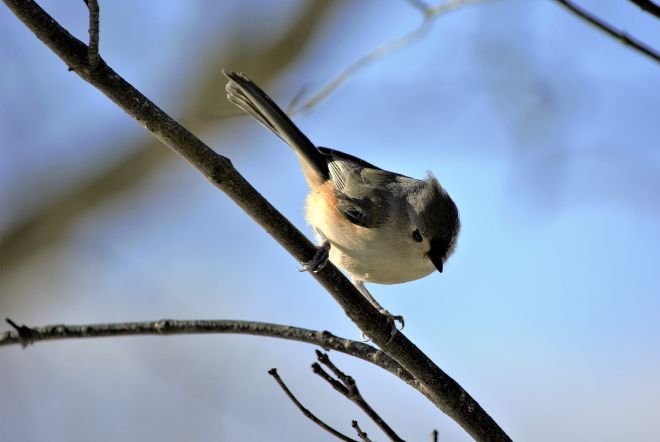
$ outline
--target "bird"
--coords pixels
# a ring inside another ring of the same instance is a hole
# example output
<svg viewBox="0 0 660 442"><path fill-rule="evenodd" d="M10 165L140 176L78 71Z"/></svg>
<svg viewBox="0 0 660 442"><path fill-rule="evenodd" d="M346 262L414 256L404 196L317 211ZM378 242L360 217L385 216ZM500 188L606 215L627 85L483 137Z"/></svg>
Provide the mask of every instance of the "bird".
<svg viewBox="0 0 660 442"><path fill-rule="evenodd" d="M456 204L430 171L424 179L418 179L382 169L358 157L330 148L317 146L298 128L284 111L258 86L243 74L222 69L222 73L228 80L225 88L228 100L256 120L290 146L297 157L310 190L306 198L305 215L307 221L312 227L320 244L314 257L303 265L303 270L317 272L323 269L328 260L346 272L359 292L384 316L392 327L392 339L397 332L396 321L404 326L403 316L392 314L380 305L365 286L365 282L383 284L399 284L422 278L436 271L442 272L446 261L454 252L461 224ZM269 171L274 177L278 171Z"/></svg>

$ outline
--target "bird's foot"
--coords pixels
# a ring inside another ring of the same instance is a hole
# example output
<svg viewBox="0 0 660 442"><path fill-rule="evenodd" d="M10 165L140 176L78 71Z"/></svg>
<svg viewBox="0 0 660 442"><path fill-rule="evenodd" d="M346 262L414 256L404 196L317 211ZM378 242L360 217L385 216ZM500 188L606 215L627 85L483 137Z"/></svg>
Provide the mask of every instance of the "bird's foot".
<svg viewBox="0 0 660 442"><path fill-rule="evenodd" d="M379 308L379 313L380 313L387 318L388 323L395 324L395 322L399 322L401 325L400 331L404 329L405 323L403 316L399 315L394 315L385 309L381 308L380 310Z"/></svg>
<svg viewBox="0 0 660 442"><path fill-rule="evenodd" d="M309 261L303 264L302 268L298 269L299 272L312 271L310 272L316 273L323 269L327 264L329 260L330 242L325 240L317 249L315 254L313 258Z"/></svg>
<svg viewBox="0 0 660 442"><path fill-rule="evenodd" d="M396 335L398 330L403 329L405 324L404 319L401 315L393 315L385 309L382 308L378 310L382 315L386 317L387 324L390 328L390 337L386 344L386 345L391 343ZM361 330L361 342L369 342L370 340L368 336L363 332ZM399 322L401 325L401 329L397 329L396 322Z"/></svg>
<svg viewBox="0 0 660 442"><path fill-rule="evenodd" d="M382 315L386 317L387 324L390 328L390 338L387 343L388 344L392 342L398 331L404 329L405 323L403 316L399 315L394 315L385 309L382 308L378 310ZM399 329L396 324L398 321L401 325L401 328Z"/></svg>

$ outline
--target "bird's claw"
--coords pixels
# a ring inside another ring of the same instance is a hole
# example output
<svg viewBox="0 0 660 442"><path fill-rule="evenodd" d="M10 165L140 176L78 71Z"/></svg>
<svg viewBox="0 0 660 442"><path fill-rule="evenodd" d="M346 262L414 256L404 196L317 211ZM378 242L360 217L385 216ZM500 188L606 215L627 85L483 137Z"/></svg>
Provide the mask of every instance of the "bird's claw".
<svg viewBox="0 0 660 442"><path fill-rule="evenodd" d="M385 309L379 309L379 313L386 317L387 324L390 328L390 337L386 344L386 345L391 343L398 332L398 330L403 330L405 323L404 318L400 315L393 315ZM365 333L361 331L361 342L369 342L370 340ZM402 325L400 329L397 329L396 322L398 322Z"/></svg>
<svg viewBox="0 0 660 442"><path fill-rule="evenodd" d="M303 264L303 267L297 270L300 272L310 271L311 272L316 273L320 271L328 264L329 258L330 245L329 241L324 241L317 249L315 254L313 258L309 261Z"/></svg>
<svg viewBox="0 0 660 442"><path fill-rule="evenodd" d="M405 323L403 316L399 315L393 315L385 309L380 309L379 311L382 315L386 317L387 323L391 327L390 334L390 338L387 343L388 345L392 342L398 331L404 329ZM401 325L401 329L397 329L396 322L399 322Z"/></svg>
<svg viewBox="0 0 660 442"><path fill-rule="evenodd" d="M393 324L393 326L395 322L399 322L401 324L401 328L398 330L403 330L405 323L403 316L399 315L394 315L385 309L380 309L379 312L380 313L387 318L388 323Z"/></svg>

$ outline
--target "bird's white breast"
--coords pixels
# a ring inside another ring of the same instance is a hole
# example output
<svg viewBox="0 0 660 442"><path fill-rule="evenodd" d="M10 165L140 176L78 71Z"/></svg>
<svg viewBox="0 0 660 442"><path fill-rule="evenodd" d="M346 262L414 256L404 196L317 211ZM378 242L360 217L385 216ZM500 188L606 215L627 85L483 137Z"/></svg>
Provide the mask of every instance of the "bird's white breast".
<svg viewBox="0 0 660 442"><path fill-rule="evenodd" d="M331 262L348 272L354 279L383 284L394 284L407 282L427 276L436 269L421 250L403 236L409 234L385 223L377 228L366 228L351 223L337 211L335 198L331 183L327 183L311 191L306 201L306 218L311 225L322 232L331 243L330 254Z"/></svg>

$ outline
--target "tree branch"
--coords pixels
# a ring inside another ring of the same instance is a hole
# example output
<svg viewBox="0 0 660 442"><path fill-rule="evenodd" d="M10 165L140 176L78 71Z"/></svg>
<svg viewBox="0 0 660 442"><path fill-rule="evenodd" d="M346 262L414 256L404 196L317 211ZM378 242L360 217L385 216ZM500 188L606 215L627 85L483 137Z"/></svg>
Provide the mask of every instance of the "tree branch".
<svg viewBox="0 0 660 442"><path fill-rule="evenodd" d="M54 340L107 337L161 335L220 334L245 334L268 337L274 337L317 345L326 350L335 350L371 363L390 372L414 388L420 391L421 385L406 370L382 351L364 343L338 337L327 331L317 331L291 326L251 321L225 320L181 320L163 319L158 321L76 325L68 324L59 324L34 327L19 325L7 317L7 321L15 330L0 333L0 346L4 346L20 344L24 347L36 342Z"/></svg>
<svg viewBox="0 0 660 442"><path fill-rule="evenodd" d="M88 61L90 68L94 69L98 64L100 58L99 49L100 24L99 23L99 6L97 0L84 0L89 10L89 33L90 37L88 47Z"/></svg>
<svg viewBox="0 0 660 442"><path fill-rule="evenodd" d="M278 374L276 369L274 368L268 371L268 372L276 381L285 393L290 399L299 409L303 414L303 415L322 428L336 437L344 441L351 442L359 442L346 436L328 425L317 417L301 404L288 388Z"/></svg>
<svg viewBox="0 0 660 442"><path fill-rule="evenodd" d="M112 155L113 160L97 165L91 175L85 174L36 205L22 216L4 211L2 216L9 221L6 230L0 230L0 280L42 249L63 240L67 232L81 217L113 198L127 194L148 180L161 169L178 160L153 137L136 137L135 141L128 141L129 145ZM339 2L307 2L299 13L290 19L285 30L260 41L258 45L246 47L242 42L252 32L245 28L232 28L227 38L230 43L223 45L209 45L209 49L201 55L205 66L200 65L199 73L180 85L180 96L186 98L180 103L179 120L196 133L203 133L218 126L218 118L210 117L233 112L239 116L237 109L226 100L224 76L206 73L211 69L215 71L218 66L244 66L253 75L266 82L276 78L297 60L315 40L314 36L332 10L342 7ZM42 194L37 188L50 185L40 178L32 180L36 187L31 189L21 189L21 196L31 198L33 193ZM109 139L103 142L104 150L116 148L116 142ZM6 292L1 292L0 298L7 298Z"/></svg>
<svg viewBox="0 0 660 442"><path fill-rule="evenodd" d="M24 349L38 339L38 333L33 329L24 325L19 325L10 319L6 317L6 322L12 326L15 330L15 335L11 337L9 333L7 333L0 335L0 345L20 343ZM6 343L4 342L6 339Z"/></svg>
<svg viewBox="0 0 660 442"><path fill-rule="evenodd" d="M436 18L440 15L468 5L483 2L490 0L453 0L434 6L429 6L421 0L407 0L411 5L422 12L423 20L417 28L377 47L342 70L333 78L313 94L300 105L296 105L299 100L295 99L288 108L288 114L294 114L310 110L332 93L352 76L359 71L371 64L401 49L408 47L425 36L430 30Z"/></svg>
<svg viewBox="0 0 660 442"><path fill-rule="evenodd" d="M299 262L308 262L317 250L308 239L252 187L234 167L229 159L219 155L180 125L109 67L101 57L95 70L87 70L87 46L74 37L32 0L3 0L19 19L75 72L83 79L93 85L134 118L165 145L184 158L226 194L275 239ZM357 290L335 266L329 263L321 272L311 274L332 296L355 324L375 343L420 382L419 391L426 395L435 405L458 423L476 440L510 440L508 436L468 393L400 332L391 340L387 320Z"/></svg>
<svg viewBox="0 0 660 442"><path fill-rule="evenodd" d="M651 0L629 0L636 5L644 11L651 14L660 19L660 7Z"/></svg>
<svg viewBox="0 0 660 442"><path fill-rule="evenodd" d="M347 375L333 364L327 354L317 350L316 352L318 361L328 367L334 373L338 380L334 379L323 369L319 363L312 364L313 372L325 380L337 391L355 404L366 413L369 417L392 441L399 442L404 442L369 404L360 393L355 381L352 377Z"/></svg>
<svg viewBox="0 0 660 442"><path fill-rule="evenodd" d="M352 424L352 426L356 431L362 442L373 442L368 437L367 433L362 431L357 421L353 419Z"/></svg>
<svg viewBox="0 0 660 442"><path fill-rule="evenodd" d="M309 111L328 96L331 94L357 72L378 60L396 51L409 46L427 34L430 29L433 19L428 15L416 29L384 44L374 49L370 52L364 55L341 71L333 78L297 107L289 106L288 113L295 114Z"/></svg>
<svg viewBox="0 0 660 442"><path fill-rule="evenodd" d="M430 16L434 16L447 13L458 9L467 6L493 0L448 0L434 6L429 6L424 10L422 11L425 15Z"/></svg>
<svg viewBox="0 0 660 442"><path fill-rule="evenodd" d="M657 52L652 48L626 34L625 32L618 30L609 24L593 15L584 9L576 5L571 0L555 0L560 4L584 20L590 23L624 44L646 55L657 62L660 62L660 53Z"/></svg>

